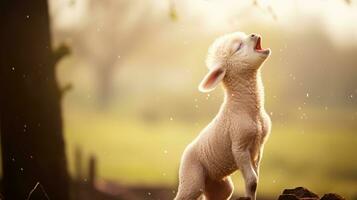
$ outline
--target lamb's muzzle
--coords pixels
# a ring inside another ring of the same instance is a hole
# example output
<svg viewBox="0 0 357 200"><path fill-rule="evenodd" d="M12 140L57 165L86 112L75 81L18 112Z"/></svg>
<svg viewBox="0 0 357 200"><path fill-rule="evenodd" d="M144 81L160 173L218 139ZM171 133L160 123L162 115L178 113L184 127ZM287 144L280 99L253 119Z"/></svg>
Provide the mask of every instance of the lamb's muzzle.
<svg viewBox="0 0 357 200"><path fill-rule="evenodd" d="M267 49L263 49L261 43L261 36L259 36L252 34L255 35L251 38L254 38L256 40L256 44L254 48L255 51L261 53L266 54L270 54L270 50L269 48Z"/></svg>

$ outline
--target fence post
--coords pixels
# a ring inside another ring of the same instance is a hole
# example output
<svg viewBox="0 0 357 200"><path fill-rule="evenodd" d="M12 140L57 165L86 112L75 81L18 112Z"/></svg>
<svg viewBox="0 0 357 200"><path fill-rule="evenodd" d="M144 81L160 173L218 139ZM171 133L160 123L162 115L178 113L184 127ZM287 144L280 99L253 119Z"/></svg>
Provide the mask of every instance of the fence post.
<svg viewBox="0 0 357 200"><path fill-rule="evenodd" d="M74 177L76 182L81 182L83 180L83 176L82 159L82 151L80 147L76 145L74 155L75 175Z"/></svg>
<svg viewBox="0 0 357 200"><path fill-rule="evenodd" d="M93 188L95 187L96 175L96 168L97 163L96 159L94 155L91 155L89 161L89 177L88 175L89 180L88 180L91 187Z"/></svg>

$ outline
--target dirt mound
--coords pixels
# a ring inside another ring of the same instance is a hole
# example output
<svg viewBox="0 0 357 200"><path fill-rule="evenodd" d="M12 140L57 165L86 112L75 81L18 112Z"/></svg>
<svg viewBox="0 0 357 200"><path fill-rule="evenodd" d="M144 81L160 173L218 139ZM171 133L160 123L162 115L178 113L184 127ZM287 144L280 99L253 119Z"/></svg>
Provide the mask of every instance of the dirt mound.
<svg viewBox="0 0 357 200"><path fill-rule="evenodd" d="M294 189L285 189L281 195L279 196L278 200L319 200L319 196L316 194L303 187L298 187Z"/></svg>
<svg viewBox="0 0 357 200"><path fill-rule="evenodd" d="M303 187L296 187L298 188L290 189L285 189L281 195L279 196L277 200L344 200L346 199L337 194L331 193L326 194L321 198L316 194ZM241 197L236 200L250 200L250 198L246 197Z"/></svg>
<svg viewBox="0 0 357 200"><path fill-rule="evenodd" d="M298 187L294 189L285 189L281 195L279 196L278 200L345 200L344 198L336 194L331 193L327 194L326 194L320 199L318 195L314 193L303 187Z"/></svg>

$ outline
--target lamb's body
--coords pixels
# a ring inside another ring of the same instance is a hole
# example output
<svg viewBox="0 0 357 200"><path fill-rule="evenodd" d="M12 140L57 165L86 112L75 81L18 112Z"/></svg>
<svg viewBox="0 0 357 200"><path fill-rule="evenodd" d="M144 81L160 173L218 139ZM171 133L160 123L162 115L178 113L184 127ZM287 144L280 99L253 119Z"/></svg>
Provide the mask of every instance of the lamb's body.
<svg viewBox="0 0 357 200"><path fill-rule="evenodd" d="M242 151L248 151L252 157L252 161L256 161L262 145L270 128L270 118L266 113L262 105L262 89L257 87L253 88L255 92L251 94L250 93L244 94L243 89L248 86L240 82L241 92L235 94L233 93L227 95L218 114L210 124L202 131L198 137L189 148L193 148L195 152L198 151L198 159L206 169L210 178L216 179L220 179L231 174L239 168L234 158L233 151L237 152Z"/></svg>
<svg viewBox="0 0 357 200"><path fill-rule="evenodd" d="M265 140L270 131L271 124L269 116L266 113L264 107L264 92L259 69L255 70L241 71L231 69L226 71L223 79L222 79L225 90L225 99L221 107L219 112L213 120L185 150L181 160L179 189L176 198L178 200L195 200L203 193L206 199L222 200L229 199L233 191L233 185L230 179L229 175L239 169L241 170L246 183L246 195L255 200L256 190L258 178L259 164Z"/></svg>

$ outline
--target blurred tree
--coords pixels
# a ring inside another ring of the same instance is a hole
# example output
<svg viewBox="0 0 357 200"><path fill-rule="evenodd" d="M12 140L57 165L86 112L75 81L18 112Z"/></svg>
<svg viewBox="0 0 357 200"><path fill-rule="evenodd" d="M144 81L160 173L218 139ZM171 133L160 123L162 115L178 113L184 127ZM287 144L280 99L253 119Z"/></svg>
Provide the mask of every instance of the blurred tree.
<svg viewBox="0 0 357 200"><path fill-rule="evenodd" d="M141 1L130 1L126 0L120 1L113 0L103 1L89 0L85 17L81 21L82 24L77 24L69 29L60 29L55 31L55 36L57 40L70 40L72 45L74 54L91 64L96 68L96 85L98 102L102 109L105 109L110 102L113 91L113 79L116 70L133 50L143 43L143 40L147 38L150 30L159 27L158 22L153 27L154 22L152 19L154 15L148 4ZM54 19L62 17L58 14L54 14Z"/></svg>
<svg viewBox="0 0 357 200"><path fill-rule="evenodd" d="M49 18L47 0L30 0L26 1L14 0L0 0L1 38L0 81L1 103L1 138L4 197L9 200L22 200L27 199L30 192L39 183L51 200L69 200L69 180L66 165L66 160L62 124L61 105L60 101L62 93L56 82L55 71L56 62L62 57L68 53L68 48L62 46L56 53L52 53ZM42 193L35 193L31 195L31 199L43 199L44 196L35 196Z"/></svg>

